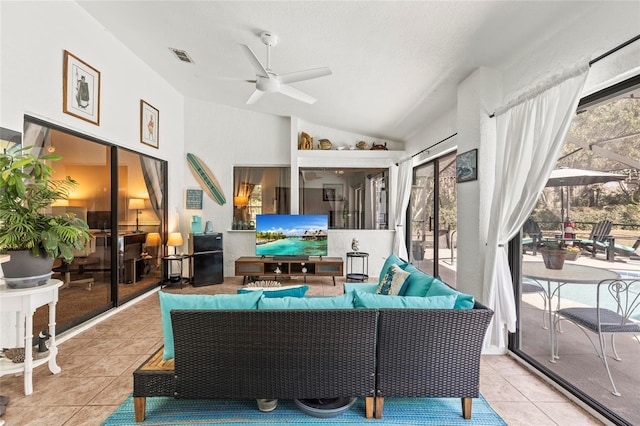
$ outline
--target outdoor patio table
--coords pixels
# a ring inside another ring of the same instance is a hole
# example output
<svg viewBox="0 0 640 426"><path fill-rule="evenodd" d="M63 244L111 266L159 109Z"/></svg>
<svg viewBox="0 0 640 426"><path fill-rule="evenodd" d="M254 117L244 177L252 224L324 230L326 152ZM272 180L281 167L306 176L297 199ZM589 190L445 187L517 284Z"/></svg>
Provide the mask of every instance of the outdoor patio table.
<svg viewBox="0 0 640 426"><path fill-rule="evenodd" d="M556 363L555 348L555 328L553 325L553 314L552 299L554 295L558 294L558 299L556 309L560 309L560 302L559 291L562 286L566 284L589 284L594 285L605 279L620 279L619 274L610 270L588 266L564 263L563 269L556 270L546 268L543 262L522 262L522 276L535 280L545 291L548 299L549 333L551 353L550 362ZM546 280L546 288L541 282Z"/></svg>

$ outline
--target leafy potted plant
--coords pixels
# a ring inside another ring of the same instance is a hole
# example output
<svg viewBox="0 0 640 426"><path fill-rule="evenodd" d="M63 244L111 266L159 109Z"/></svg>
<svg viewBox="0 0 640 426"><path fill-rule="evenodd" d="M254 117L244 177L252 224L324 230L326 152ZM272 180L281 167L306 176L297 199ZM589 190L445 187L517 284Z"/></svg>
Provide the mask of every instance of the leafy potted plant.
<svg viewBox="0 0 640 426"><path fill-rule="evenodd" d="M38 157L31 153L31 147L20 148L16 147L0 153L0 252L10 254L10 261L3 263L2 267L6 281L10 287L33 287L44 283L50 277L54 259L61 255L68 263L74 258L73 249L82 249L90 236L87 223L71 214L53 215L47 211L54 201L67 199L70 190L77 186L77 182L67 176L64 180L51 180L54 169L46 162L62 159L57 155L47 155Z"/></svg>
<svg viewBox="0 0 640 426"><path fill-rule="evenodd" d="M554 269L558 270L563 268L564 262L567 254L566 247L563 240L554 240L552 241L547 241L543 242L540 251L542 255L544 263L546 268L550 269Z"/></svg>

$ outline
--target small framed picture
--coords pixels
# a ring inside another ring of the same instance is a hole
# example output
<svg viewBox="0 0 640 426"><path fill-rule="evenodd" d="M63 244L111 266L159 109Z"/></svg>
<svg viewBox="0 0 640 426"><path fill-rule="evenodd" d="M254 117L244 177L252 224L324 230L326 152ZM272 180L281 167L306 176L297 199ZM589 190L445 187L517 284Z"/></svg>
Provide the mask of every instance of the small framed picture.
<svg viewBox="0 0 640 426"><path fill-rule="evenodd" d="M456 181L457 183L470 181L477 180L477 149L474 149L461 154L456 157Z"/></svg>
<svg viewBox="0 0 640 426"><path fill-rule="evenodd" d="M69 52L65 50L63 62L63 112L99 126L100 122L100 72L88 64Z"/></svg>
<svg viewBox="0 0 640 426"><path fill-rule="evenodd" d="M343 184L323 184L323 201L339 201L343 199Z"/></svg>
<svg viewBox="0 0 640 426"><path fill-rule="evenodd" d="M185 206L186 209L191 209L202 210L203 206L203 190L199 189L186 189L186 193Z"/></svg>
<svg viewBox="0 0 640 426"><path fill-rule="evenodd" d="M143 100L140 100L140 139L141 143L157 148L159 147L159 111L154 107Z"/></svg>

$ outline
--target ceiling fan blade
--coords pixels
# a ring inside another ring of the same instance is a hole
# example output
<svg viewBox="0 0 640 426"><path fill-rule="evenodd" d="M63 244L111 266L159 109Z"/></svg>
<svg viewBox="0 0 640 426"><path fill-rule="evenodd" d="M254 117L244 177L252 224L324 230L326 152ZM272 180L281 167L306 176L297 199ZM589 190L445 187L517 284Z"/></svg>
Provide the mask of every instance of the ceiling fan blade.
<svg viewBox="0 0 640 426"><path fill-rule="evenodd" d="M322 67L324 68L319 68L307 70L281 74L276 77L280 82L285 84L307 80L313 79L329 75L333 74L332 73L331 69L327 67Z"/></svg>
<svg viewBox="0 0 640 426"><path fill-rule="evenodd" d="M310 104L316 103L316 99L309 95L299 90L284 84L280 84L279 92L285 95L300 101Z"/></svg>
<svg viewBox="0 0 640 426"><path fill-rule="evenodd" d="M250 62L256 73L256 75L264 77L269 78L269 74L258 59L255 54L250 47L244 44L238 44L240 48Z"/></svg>
<svg viewBox="0 0 640 426"><path fill-rule="evenodd" d="M260 99L264 96L265 92L259 91L260 90L255 90L249 98L247 99L246 104L254 104Z"/></svg>

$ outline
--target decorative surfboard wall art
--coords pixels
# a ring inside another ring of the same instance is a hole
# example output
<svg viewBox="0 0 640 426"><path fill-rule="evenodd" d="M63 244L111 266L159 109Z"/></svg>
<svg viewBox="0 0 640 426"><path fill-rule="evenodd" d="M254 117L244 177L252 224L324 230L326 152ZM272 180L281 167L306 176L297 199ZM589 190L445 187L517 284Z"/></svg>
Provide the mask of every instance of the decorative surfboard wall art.
<svg viewBox="0 0 640 426"><path fill-rule="evenodd" d="M187 152L187 161L191 171L197 181L207 195L220 205L224 205L226 201L224 193L219 183L214 174L202 160L195 155Z"/></svg>

